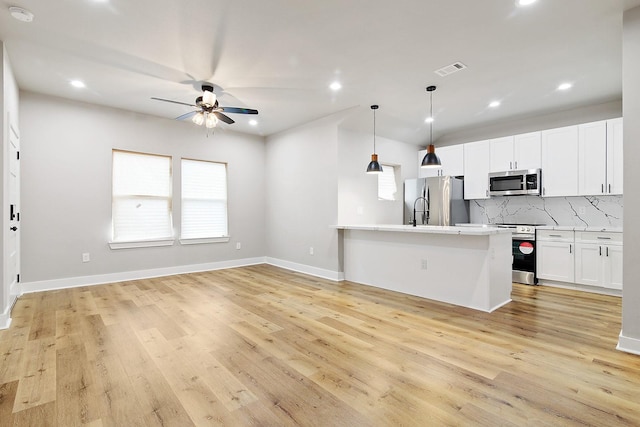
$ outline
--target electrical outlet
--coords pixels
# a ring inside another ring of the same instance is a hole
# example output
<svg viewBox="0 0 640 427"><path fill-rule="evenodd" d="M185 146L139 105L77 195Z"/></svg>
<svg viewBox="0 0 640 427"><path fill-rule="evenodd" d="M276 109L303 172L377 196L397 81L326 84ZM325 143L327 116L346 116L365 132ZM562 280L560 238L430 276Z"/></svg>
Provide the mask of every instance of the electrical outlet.
<svg viewBox="0 0 640 427"><path fill-rule="evenodd" d="M90 262L90 253L82 253L82 261L83 263Z"/></svg>
<svg viewBox="0 0 640 427"><path fill-rule="evenodd" d="M314 249L315 248L311 247L309 249L309 255L314 255Z"/></svg>
<svg viewBox="0 0 640 427"><path fill-rule="evenodd" d="M422 259L421 262L421 269L423 270L427 270L427 259Z"/></svg>
<svg viewBox="0 0 640 427"><path fill-rule="evenodd" d="M579 214L582 215L586 214L586 208L584 206L580 206L582 207L579 207Z"/></svg>
<svg viewBox="0 0 640 427"><path fill-rule="evenodd" d="M237 242L236 245L236 250L240 250L241 248L241 242Z"/></svg>

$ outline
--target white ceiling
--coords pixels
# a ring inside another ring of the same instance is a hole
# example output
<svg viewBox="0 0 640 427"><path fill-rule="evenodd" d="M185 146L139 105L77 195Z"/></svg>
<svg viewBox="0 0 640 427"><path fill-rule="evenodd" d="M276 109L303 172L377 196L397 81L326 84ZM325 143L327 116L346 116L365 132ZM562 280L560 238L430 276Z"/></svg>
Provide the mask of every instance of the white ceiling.
<svg viewBox="0 0 640 427"><path fill-rule="evenodd" d="M209 81L225 89L220 105L259 109L259 126L248 125L249 116L230 114L237 122L230 129L266 136L345 109L353 109L344 126L372 132L371 104L379 104L376 133L410 143L425 144L428 140L428 125L424 121L429 109L428 84L439 87L434 94L434 138L456 130L613 100L621 98L622 10L640 5L640 0L539 0L528 8L517 7L514 0L334 0L312 1L288 0L15 0L10 3L4 0L0 12L0 39L4 42L20 88L33 91L170 118L189 112L189 107L150 100L152 96L193 103L201 81ZM32 23L19 22L9 15L8 6L24 7L36 15ZM437 76L433 71L460 60L469 68L446 77ZM556 90L558 83L572 81L575 87L565 93ZM82 79L88 87L79 90L68 85L71 79ZM327 88L332 81L339 80L344 87L336 93ZM491 100L500 100L502 105L494 110L487 107Z"/></svg>

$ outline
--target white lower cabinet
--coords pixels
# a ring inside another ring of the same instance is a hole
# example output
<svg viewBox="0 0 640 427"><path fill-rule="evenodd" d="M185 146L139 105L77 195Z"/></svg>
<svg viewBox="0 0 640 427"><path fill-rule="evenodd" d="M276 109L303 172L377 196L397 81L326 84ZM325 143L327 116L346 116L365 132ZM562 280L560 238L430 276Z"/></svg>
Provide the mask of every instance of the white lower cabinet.
<svg viewBox="0 0 640 427"><path fill-rule="evenodd" d="M586 285L596 287L621 290L623 279L622 260L623 250L622 233L612 232L568 231L545 230L537 230L537 278L542 279Z"/></svg>
<svg viewBox="0 0 640 427"><path fill-rule="evenodd" d="M564 282L574 282L574 231L559 231L539 230L537 233L537 240L536 242L537 252L536 262L537 278Z"/></svg>
<svg viewBox="0 0 640 427"><path fill-rule="evenodd" d="M580 284L603 287L613 289L622 289L622 254L623 247L621 233L576 232L576 248L575 269L576 273L575 282Z"/></svg>

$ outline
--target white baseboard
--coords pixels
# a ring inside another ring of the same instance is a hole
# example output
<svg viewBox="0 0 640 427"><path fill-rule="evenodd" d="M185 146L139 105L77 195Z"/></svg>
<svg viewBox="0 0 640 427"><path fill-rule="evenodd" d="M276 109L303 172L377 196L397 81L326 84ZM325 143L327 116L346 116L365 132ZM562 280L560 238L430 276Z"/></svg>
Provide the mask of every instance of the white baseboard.
<svg viewBox="0 0 640 427"><path fill-rule="evenodd" d="M12 318L11 320L10 314L11 310L11 305L9 305L1 315L0 313L0 330L3 329L8 329L11 323Z"/></svg>
<svg viewBox="0 0 640 427"><path fill-rule="evenodd" d="M616 348L619 350L633 354L640 355L640 339L627 337L622 334L622 331L619 336L619 340L618 344Z"/></svg>
<svg viewBox="0 0 640 427"><path fill-rule="evenodd" d="M543 279L539 279L538 285L545 286L560 288L564 289L575 290L605 295L613 296L622 297L622 292L621 290L584 285L573 283L565 282L561 282Z"/></svg>
<svg viewBox="0 0 640 427"><path fill-rule="evenodd" d="M22 283L21 288L22 293L28 293L69 288L87 286L134 280L151 278L198 272L215 270L261 264L265 263L265 257L257 257L255 258L250 258L217 262L161 268L155 269L131 271L88 276L84 276Z"/></svg>
<svg viewBox="0 0 640 427"><path fill-rule="evenodd" d="M334 281L344 281L344 273L320 268L307 265L279 259L268 257L266 257L266 263L272 265L286 269L310 275Z"/></svg>

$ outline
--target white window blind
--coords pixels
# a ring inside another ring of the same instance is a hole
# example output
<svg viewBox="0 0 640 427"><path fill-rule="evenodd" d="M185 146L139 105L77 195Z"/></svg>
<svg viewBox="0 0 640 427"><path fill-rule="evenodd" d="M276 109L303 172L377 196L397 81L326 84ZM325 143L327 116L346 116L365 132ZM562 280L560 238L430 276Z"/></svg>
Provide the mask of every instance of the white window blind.
<svg viewBox="0 0 640 427"><path fill-rule="evenodd" d="M395 169L393 166L384 164L386 165L382 165L383 171L381 174L378 174L378 200L387 200L392 201L396 200L397 186L396 184Z"/></svg>
<svg viewBox="0 0 640 427"><path fill-rule="evenodd" d="M181 239L213 238L228 236L227 203L227 175L226 164L206 161L182 159L182 216Z"/></svg>
<svg viewBox="0 0 640 427"><path fill-rule="evenodd" d="M172 231L171 206L172 201L171 172L171 157L113 150L112 214L113 236L113 242L122 242L172 238Z"/></svg>

